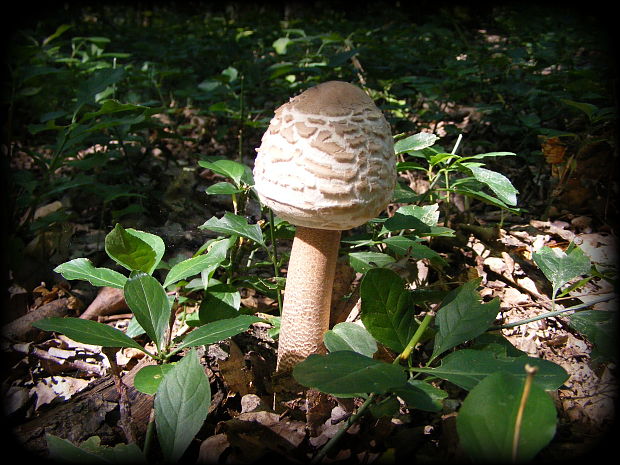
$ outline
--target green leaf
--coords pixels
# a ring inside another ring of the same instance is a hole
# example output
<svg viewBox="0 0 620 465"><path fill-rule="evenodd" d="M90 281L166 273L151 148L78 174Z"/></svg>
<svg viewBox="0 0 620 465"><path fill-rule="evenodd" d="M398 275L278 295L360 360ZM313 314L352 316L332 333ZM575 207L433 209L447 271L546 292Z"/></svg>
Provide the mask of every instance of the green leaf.
<svg viewBox="0 0 620 465"><path fill-rule="evenodd" d="M206 254L191 258L178 263L172 267L167 275L163 285L165 289L170 285L179 281L207 270L207 274L213 271L225 260L226 256L218 253L208 253Z"/></svg>
<svg viewBox="0 0 620 465"><path fill-rule="evenodd" d="M439 216L438 204L421 206L413 205L407 205L399 208L393 215L384 222L381 234L407 229L413 230L416 235L423 236L438 236L453 235L454 231L449 228L436 226Z"/></svg>
<svg viewBox="0 0 620 465"><path fill-rule="evenodd" d="M137 444L129 444L119 443L112 447L101 445L99 436L94 436L90 437L77 446L69 441L50 434L46 434L47 444L50 456L54 462L63 463L96 464L124 464L146 463L144 455Z"/></svg>
<svg viewBox="0 0 620 465"><path fill-rule="evenodd" d="M439 412L442 408L442 402L448 395L446 392L433 386L427 382L419 380L410 379L404 386L392 390L392 392L402 399L410 409L414 408L420 410L432 412Z"/></svg>
<svg viewBox="0 0 620 465"><path fill-rule="evenodd" d="M589 272L591 268L591 263L589 257L577 246L571 245L565 252L558 248L542 247L538 252L534 252L532 256L533 260L552 284L554 297L559 289L570 280Z"/></svg>
<svg viewBox="0 0 620 465"><path fill-rule="evenodd" d="M143 347L120 330L107 325L90 320L77 318L68 318L54 317L39 320L31 324L35 327L45 331L52 331L61 333L78 342L106 347L129 347L138 349L144 351Z"/></svg>
<svg viewBox="0 0 620 465"><path fill-rule="evenodd" d="M293 42L292 40L286 37L282 37L275 40L272 44L272 45L275 50L277 54L281 55L286 54L286 51L289 44Z"/></svg>
<svg viewBox="0 0 620 465"><path fill-rule="evenodd" d="M518 214L521 210L516 208L512 208L507 205L502 201L480 190L473 189L469 187L459 185L459 187L453 189L453 193L463 195L480 200L488 204L493 205L499 208Z"/></svg>
<svg viewBox="0 0 620 465"><path fill-rule="evenodd" d="M244 217L234 214L230 212L226 212L224 216L220 219L213 217L206 221L203 225L199 226L199 229L206 229L221 233L230 235L233 234L249 239L266 248L263 238L262 232L258 224L249 225L247 221Z"/></svg>
<svg viewBox="0 0 620 465"><path fill-rule="evenodd" d="M166 331L168 328L171 312L171 306L165 291L161 284L153 277L141 272L133 272L130 276L125 285L124 290L125 299L135 318L146 333L156 344L158 349L162 349Z"/></svg>
<svg viewBox="0 0 620 465"><path fill-rule="evenodd" d="M210 195L227 195L239 193L244 191L241 189L236 187L230 183L226 182L219 182L210 186L206 189L206 193Z"/></svg>
<svg viewBox="0 0 620 465"><path fill-rule="evenodd" d="M412 368L412 371L426 373L448 381L466 390L471 390L485 377L499 371L510 373L515 376L522 378L526 376L524 368L526 364L536 366L539 370L534 382L538 384L545 390L556 390L569 378L567 372L560 366L547 360L525 356L513 357L501 356L497 353L487 350L461 349L450 354L443 358L440 366L436 368Z"/></svg>
<svg viewBox="0 0 620 465"><path fill-rule="evenodd" d="M123 289L127 277L113 270L106 268L95 268L88 258L77 258L58 266L53 270L60 274L67 280L84 280L89 282L94 286L102 287L104 286Z"/></svg>
<svg viewBox="0 0 620 465"><path fill-rule="evenodd" d="M208 287L199 309L199 319L202 324L208 323L219 320L232 318L238 316L241 300L241 294L235 286L220 283Z"/></svg>
<svg viewBox="0 0 620 465"><path fill-rule="evenodd" d="M236 188L239 188L241 184L241 180L243 179L247 169L246 165L240 163L232 160L221 159L216 161L202 160L198 161L199 166L203 167L232 180Z"/></svg>
<svg viewBox="0 0 620 465"><path fill-rule="evenodd" d="M591 355L592 358L599 354L608 360L616 360L618 351L617 342L617 311L586 310L578 312L568 316L569 320L569 326L585 336L595 347Z"/></svg>
<svg viewBox="0 0 620 465"><path fill-rule="evenodd" d="M473 166L468 166L475 178L480 182L488 186L500 200L510 206L515 206L517 203L517 195L518 191L512 184L508 178L501 174L481 167Z"/></svg>
<svg viewBox="0 0 620 465"><path fill-rule="evenodd" d="M110 464L110 462L101 457L89 450L85 450L75 445L71 442L67 440L50 434L45 435L50 458L59 463L99 464Z"/></svg>
<svg viewBox="0 0 620 465"><path fill-rule="evenodd" d="M108 99L100 102L101 106L100 109L94 112L89 112L84 114L80 121L82 123L99 116L131 111L135 113L137 112L141 114L153 114L158 113L159 109L138 105L126 103L122 103L113 99Z"/></svg>
<svg viewBox="0 0 620 465"><path fill-rule="evenodd" d="M396 154L399 154L405 152L421 150L428 147L432 146L437 140L438 136L429 133L421 132L400 140L394 143L394 149Z"/></svg>
<svg viewBox="0 0 620 465"><path fill-rule="evenodd" d="M560 101L567 105L571 106L578 109L586 114L589 119L592 119L593 114L598 108L594 105L588 103L582 102L578 102L567 99L560 99Z"/></svg>
<svg viewBox="0 0 620 465"><path fill-rule="evenodd" d="M361 303L361 318L365 327L376 340L396 352L401 353L419 326L414 318L414 311L410 292L405 289L405 282L392 270L381 268L376 268L368 271L362 281L360 289Z"/></svg>
<svg viewBox="0 0 620 465"><path fill-rule="evenodd" d="M191 331L183 340L177 348L179 350L188 347L192 347L212 344L223 340L245 331L255 322L262 321L260 318L250 315L241 315L234 318L219 320L205 325Z"/></svg>
<svg viewBox="0 0 620 465"><path fill-rule="evenodd" d="M487 304L480 303L480 297L476 290L481 281L481 277L468 282L450 292L443 301L437 313L435 321L439 327L439 331L435 338L432 360L444 352L485 332L496 318L499 311L499 299L495 298Z"/></svg>
<svg viewBox="0 0 620 465"><path fill-rule="evenodd" d="M157 254L151 245L142 238L124 229L120 224L116 224L115 228L105 237L105 249L107 254L116 262L130 271L142 271L148 274L152 273L157 264L156 258Z"/></svg>
<svg viewBox="0 0 620 465"><path fill-rule="evenodd" d="M103 68L95 71L92 75L92 77L81 83L77 91L77 103L74 112L77 113L82 106L86 104L91 104L96 102L96 96L110 86L121 80L125 73L124 68L119 67L117 68Z"/></svg>
<svg viewBox="0 0 620 465"><path fill-rule="evenodd" d="M499 372L486 377L466 397L457 416L457 431L462 446L474 462L519 463L527 462L533 459L539 451L547 445L555 435L556 427L556 412L554 404L549 395L536 383L532 384L523 414L516 457L513 458L513 441L517 416L524 386L524 380L507 373Z"/></svg>
<svg viewBox="0 0 620 465"><path fill-rule="evenodd" d="M351 267L358 273L364 273L375 267L383 267L391 263L396 262L394 258L384 253L374 252L351 252L349 255L349 262Z"/></svg>
<svg viewBox="0 0 620 465"><path fill-rule="evenodd" d="M331 353L340 350L347 350L356 352L371 358L377 350L377 345L374 339L364 327L358 324L349 322L343 322L336 325L324 334L324 342L326 347Z"/></svg>
<svg viewBox="0 0 620 465"><path fill-rule="evenodd" d="M191 350L166 374L157 391L154 404L157 435L166 463L177 463L202 426L207 416L211 400L211 391L209 381L195 351Z"/></svg>
<svg viewBox="0 0 620 465"><path fill-rule="evenodd" d="M132 228L127 228L125 231L129 234L134 236L142 240L148 244L152 249L155 253L154 263L151 268L148 274L152 274L159 264L165 252L165 245L163 239L158 236L154 234L142 231L137 230Z"/></svg>
<svg viewBox="0 0 620 465"><path fill-rule="evenodd" d="M443 266L447 265L446 260L440 255L429 247L421 243L417 240L404 236L390 236L381 241L387 245L387 247L395 253L401 256L409 255L413 260L428 259L432 263L439 266Z"/></svg>
<svg viewBox="0 0 620 465"><path fill-rule="evenodd" d="M142 368L136 374L134 380L134 386L137 390L146 394L153 395L155 394L165 375L173 368L174 364L164 364L162 365L149 365Z"/></svg>
<svg viewBox="0 0 620 465"><path fill-rule="evenodd" d="M323 355L312 354L305 360L296 365L293 371L294 378L301 384L338 397L353 397L363 393L373 393L382 394L393 388L403 386L406 382L406 377L403 369L398 366L373 359L353 351L338 351Z"/></svg>
<svg viewBox="0 0 620 465"><path fill-rule="evenodd" d="M516 154L512 152L489 152L487 153L479 154L471 156L461 157L459 161L461 162L464 161L472 159L480 159L489 157L508 156L516 156Z"/></svg>

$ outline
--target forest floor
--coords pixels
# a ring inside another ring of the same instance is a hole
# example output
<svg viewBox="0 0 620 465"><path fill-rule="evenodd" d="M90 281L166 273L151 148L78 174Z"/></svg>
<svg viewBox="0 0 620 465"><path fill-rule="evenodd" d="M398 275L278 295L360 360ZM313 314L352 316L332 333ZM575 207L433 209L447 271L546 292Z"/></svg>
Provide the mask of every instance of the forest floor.
<svg viewBox="0 0 620 465"><path fill-rule="evenodd" d="M21 444L25 454L45 457L48 433L79 443L98 435L102 444L111 446L128 441L121 422L129 418L139 442L144 438L154 400L132 387L134 374L148 362L141 351L126 348L115 353L93 345L78 343L63 335L36 330L31 323L42 318L85 315L125 332L132 316L121 294L110 288L98 289L83 281L67 281L53 269L71 257L88 257L99 266L114 265L104 253L103 240L110 231L110 209L80 186L30 212L35 220L65 209L78 213L52 223L45 232L29 236L22 258L10 268L0 346L3 361L2 394L8 445ZM614 285L597 275L551 304L551 284L531 258L543 246L565 249L572 242L581 248L598 270L615 270L617 257L616 181L608 181L616 159L613 128L605 126L588 150L575 151L564 164L545 163L542 149L539 166L529 166L522 158L504 163L500 170L519 191L519 206L526 206L521 215L511 214L478 202L449 218L445 225L455 230L455 237L435 237L430 244L450 265L449 275L455 283L481 278L480 295L485 302L497 297L501 303L496 325L508 324L583 303L596 310L618 310ZM268 323L254 323L249 331L197 351L211 383L212 400L207 420L183 458L201 463L252 463L269 459L305 463L336 434L361 403L358 399L340 399L311 390L284 398L274 377L277 341L270 337ZM134 166L143 171L130 174L150 189L155 208L123 215L123 225L159 235L173 256L190 257L216 233L197 228L212 216L220 217L233 208L229 195L205 195L206 188L227 179L196 166L196 154L237 159L251 167L261 133L260 126L240 126L237 119L210 115L191 107L175 109L170 101L170 114L156 114L165 129L175 127L175 138L165 131L148 133L149 148L137 146ZM617 365L601 359L599 350L570 324L570 316L563 314L499 330L515 347L531 356L553 361L570 375L554 396L559 421L554 439L535 459L539 463L584 461L613 450L617 399ZM397 463L414 458L424 464L466 461L456 433L456 415L467 392L447 382L436 382L450 394L439 413L398 408L395 415L368 414L346 432L324 463ZM333 310L337 321L360 320L359 275L344 261L338 267ZM446 123L480 138L498 137L471 107L451 102L445 115L455 121L432 121L434 132L445 134ZM50 149L29 145L26 138L15 145L10 170L39 172L32 154L38 150L50 159ZM242 308L256 314L277 314L277 302L252 289L240 286ZM419 194L429 185L423 178L401 174L400 181ZM418 277L432 272L423 260L403 267L414 267ZM245 213L255 223L260 217L260 206L250 202ZM72 162L98 152L96 143L78 151ZM122 397L111 373L118 368L127 392ZM191 327L176 323L171 337L187 334ZM77 174L81 168L66 165L53 174ZM430 122L412 119L406 123L429 130ZM283 254L290 252L290 240L277 244ZM512 150L493 139L487 144L502 150ZM240 26L235 41L246 38ZM267 99L259 103L266 108L275 106ZM612 335L617 328L599 328ZM390 205L388 214L392 214L399 205ZM378 354L388 360L395 354ZM420 356L428 347L417 347ZM138 19L148 23L149 14Z"/></svg>
<svg viewBox="0 0 620 465"><path fill-rule="evenodd" d="M9 370L4 374L5 408L11 427L29 451L45 451L44 431L79 442L97 434L105 445L124 441L123 433L118 426L119 398L110 378L110 361L100 347L77 343L62 335L51 336L31 328L29 323L44 316L78 316L88 309L99 320L124 331L131 317L120 293L100 294L97 302L95 289L86 284L72 286L62 279L51 280L33 269L31 278L40 282L30 293L16 283L9 289L12 309L17 313L19 305L29 310L4 327L2 349ZM251 331L205 349L202 355L214 392L208 421L188 453L200 454L205 463L214 463L222 456L235 463L253 463L256 459L277 456L301 460L332 437L356 406L351 400L322 399L310 408L304 395L272 410L275 395L271 377L275 367L277 343L267 335L268 324L256 323ZM549 283L532 261L530 253L541 245L556 246L574 242L599 266L615 265L616 241L610 232L593 230L590 217L565 213L563 218L545 221L509 215L499 228L495 211L477 215L479 226L457 225L457 239L438 245L455 266L454 273L483 278L481 295L485 301L498 296L502 304L498 324L506 324L551 311ZM562 366L571 375L555 397L559 420L557 436L541 454L540 461L567 460L597 448L614 426L617 383L615 365L592 363L591 344L568 324L568 318L559 315L501 331L515 347L531 356L544 358ZM366 418L341 439L337 458L355 463L378 458L382 454L399 458L414 452L420 460L437 463L462 456L453 422L463 393L456 390L444 405L444 411L436 415L402 412L394 417ZM190 251L209 237L207 233L195 229L195 225L170 221L155 231L168 243L174 243L176 252ZM596 279L557 302L557 309L607 296L613 297L614 289L604 280ZM121 369L129 386L133 375L145 362L142 352L126 348L116 354L115 364ZM77 231L71 243L85 251L97 248L102 232L85 225L74 225ZM149 409L148 396L132 390L133 417L139 431L145 432ZM242 306L262 313L273 311L275 302L247 288L242 295ZM349 265L341 264L340 277L347 296L359 282ZM345 301L346 314L340 314L340 320L354 321L359 318L359 301ZM616 303L615 299L593 304L594 309L612 309ZM175 327L175 336L190 330L186 327ZM208 184L218 180L197 178ZM420 262L418 272L426 271Z"/></svg>

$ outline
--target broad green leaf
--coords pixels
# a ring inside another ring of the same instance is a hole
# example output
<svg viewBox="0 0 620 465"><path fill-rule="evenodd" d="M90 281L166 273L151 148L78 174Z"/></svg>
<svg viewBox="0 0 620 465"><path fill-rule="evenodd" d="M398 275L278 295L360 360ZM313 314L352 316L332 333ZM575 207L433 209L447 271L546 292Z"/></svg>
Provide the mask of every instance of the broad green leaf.
<svg viewBox="0 0 620 465"><path fill-rule="evenodd" d="M155 258L154 263L150 270L147 274L152 274L153 272L159 264L165 252L165 245L163 239L158 236L154 234L142 231L137 230L132 228L127 228L125 231L131 235L137 237L145 242L152 248L155 253Z"/></svg>
<svg viewBox="0 0 620 465"><path fill-rule="evenodd" d="M61 333L78 342L106 347L129 347L144 350L142 346L121 331L110 326L90 320L77 318L69 318L53 317L39 320L31 324L35 327L45 331L52 331Z"/></svg>
<svg viewBox="0 0 620 465"><path fill-rule="evenodd" d="M50 434L45 435L50 458L56 462L61 463L95 464L110 464L110 462L89 450L85 450L75 445L71 442L67 440Z"/></svg>
<svg viewBox="0 0 620 465"><path fill-rule="evenodd" d="M440 163L445 164L450 164L446 162L448 162L454 158L458 158L458 155L457 155L450 153L440 152L430 157L429 162L430 166L432 167Z"/></svg>
<svg viewBox="0 0 620 465"><path fill-rule="evenodd" d="M509 357L514 357L527 356L527 353L518 349L506 338L500 334L492 332L486 332L476 337L468 347L471 349L492 351L502 357L508 356Z"/></svg>
<svg viewBox="0 0 620 465"><path fill-rule="evenodd" d="M433 145L437 140L439 136L429 133L421 132L400 140L394 143L394 149L396 154L405 152L421 150L425 148Z"/></svg>
<svg viewBox="0 0 620 465"><path fill-rule="evenodd" d="M524 368L526 364L537 367L539 371L534 381L546 390L556 390L569 378L567 372L560 366L547 360L525 356L513 357L501 356L489 350L460 349L444 357L440 366L436 368L411 368L416 372L426 373L448 381L466 390L471 390L483 379L490 374L500 371L506 372L522 378L526 376Z"/></svg>
<svg viewBox="0 0 620 465"><path fill-rule="evenodd" d="M165 289L170 285L184 279L195 275L207 270L209 271L214 270L224 261L226 255L206 253L208 254L196 256L178 263L171 268L167 275L163 285Z"/></svg>
<svg viewBox="0 0 620 465"><path fill-rule="evenodd" d="M402 399L410 409L414 408L420 410L432 412L439 412L442 408L442 401L448 396L447 392L433 386L429 382L411 379L403 386L392 390L392 392Z"/></svg>
<svg viewBox="0 0 620 465"><path fill-rule="evenodd" d="M199 226L199 229L206 229L221 233L230 235L233 234L247 238L266 248L260 226L256 224L250 225L244 217L234 214L230 212L226 212L224 216L220 219L213 217L206 221L203 225Z"/></svg>
<svg viewBox="0 0 620 465"><path fill-rule="evenodd" d="M205 160L201 160L198 162L199 166L203 167L232 180L235 186L236 187L240 187L241 181L247 168L244 164L231 160L223 159L213 161Z"/></svg>
<svg viewBox="0 0 620 465"><path fill-rule="evenodd" d="M383 268L376 268L368 271L362 281L360 289L361 303L361 319L368 332L378 341L392 350L398 353L402 352L418 327L418 323L414 320L414 309L410 293L405 287L405 282L393 271Z"/></svg>
<svg viewBox="0 0 620 465"><path fill-rule="evenodd" d="M392 236L382 240L388 247L391 250L395 253L401 256L409 255L413 259L417 260L422 259L428 259L436 265L442 266L447 265L446 260L440 255L429 247L414 239L404 236Z"/></svg>
<svg viewBox="0 0 620 465"><path fill-rule="evenodd" d="M292 40L286 37L282 37L275 40L272 44L272 45L275 50L277 54L281 55L286 54L286 51L289 44L293 42Z"/></svg>
<svg viewBox="0 0 620 465"><path fill-rule="evenodd" d="M496 318L499 311L499 299L495 298L490 303L480 303L480 296L475 290L480 285L481 277L468 282L450 292L441 304L436 316L435 320L439 330L435 338L435 342L431 361L444 352L485 332Z"/></svg>
<svg viewBox="0 0 620 465"><path fill-rule="evenodd" d="M383 267L391 263L395 262L395 259L389 255L377 252L351 252L349 255L349 262L351 267L358 273L364 273L375 267Z"/></svg>
<svg viewBox="0 0 620 465"><path fill-rule="evenodd" d="M129 444L120 443L113 446L108 446L102 445L99 436L92 436L87 439L77 446L65 439L50 434L46 434L47 444L50 456L54 462L61 463L96 464L130 464L145 463L146 460L141 450L135 443Z"/></svg>
<svg viewBox="0 0 620 465"><path fill-rule="evenodd" d="M90 78L82 82L79 86L77 92L77 103L74 111L76 114L84 104L96 103L96 96L107 88L120 80L124 76L125 72L124 68L120 67L115 68L102 68L95 71Z"/></svg>
<svg viewBox="0 0 620 465"><path fill-rule="evenodd" d="M388 232L400 231L405 229L414 231L416 235L423 236L438 236L453 235L454 231L449 228L436 226L439 216L438 204L433 204L424 206L410 205L402 206L389 218L383 223L382 235Z"/></svg>
<svg viewBox="0 0 620 465"><path fill-rule="evenodd" d="M157 436L166 463L177 463L202 426L207 416L211 400L211 393L209 380L198 358L196 351L192 349L166 374L157 391L154 404Z"/></svg>
<svg viewBox="0 0 620 465"><path fill-rule="evenodd" d="M243 190L234 186L234 185L228 182L219 182L212 185L207 188L205 192L210 195L228 195L243 192Z"/></svg>
<svg viewBox="0 0 620 465"><path fill-rule="evenodd" d="M569 326L583 335L595 346L591 355L592 358L600 354L607 360L615 360L618 354L617 339L617 311L586 310L578 312L568 316Z"/></svg>
<svg viewBox="0 0 620 465"><path fill-rule="evenodd" d="M84 280L90 282L93 286L102 287L104 286L123 289L127 277L113 270L106 268L95 268L88 258L77 258L57 266L54 271L61 274L66 280Z"/></svg>
<svg viewBox="0 0 620 465"><path fill-rule="evenodd" d="M452 191L455 193L463 195L477 199L489 204L514 213L518 213L522 210L510 207L499 199L492 196L480 190L476 190L466 186L460 186Z"/></svg>
<svg viewBox="0 0 620 465"><path fill-rule="evenodd" d="M121 443L111 446L102 445L99 436L92 436L80 443L79 447L84 450L88 451L105 459L108 463L113 464L117 463L121 464L125 463L129 464L140 463L146 463L146 459L142 451L137 444L133 443L127 444Z"/></svg>
<svg viewBox="0 0 620 465"><path fill-rule="evenodd" d="M570 246L565 252L558 248L551 248L544 245L538 252L534 252L532 257L534 261L551 283L553 288L553 296L555 296L558 290L569 281L584 274L588 274L591 268L591 263L589 258L578 246Z"/></svg>
<svg viewBox="0 0 620 465"><path fill-rule="evenodd" d="M343 322L336 325L324 334L324 342L326 347L331 353L340 350L347 350L356 352L371 358L377 350L377 345L375 340L363 326L350 322Z"/></svg>
<svg viewBox="0 0 620 465"><path fill-rule="evenodd" d="M518 191L512 184L508 178L501 174L481 167L473 166L469 166L469 168L472 172L473 176L479 181L487 185L495 194L503 202L510 206L515 206L517 203L517 195Z"/></svg>
<svg viewBox="0 0 620 465"><path fill-rule="evenodd" d="M567 99L560 99L560 101L567 105L571 106L578 109L583 112L587 115L590 120L593 114L598 108L594 105L588 103L582 102L578 102Z"/></svg>
<svg viewBox="0 0 620 465"><path fill-rule="evenodd" d="M293 371L294 378L301 384L338 397L353 397L363 393L372 393L383 394L392 388L396 388L406 384L406 377L402 368L398 366L379 361L353 351L338 351L323 355L312 354L305 360L296 365Z"/></svg>
<svg viewBox="0 0 620 465"><path fill-rule="evenodd" d="M124 290L125 299L135 318L146 333L155 343L159 349L163 348L163 344L168 327L171 313L171 306L165 291L161 284L153 277L141 272L134 272L130 276L125 285Z"/></svg>
<svg viewBox="0 0 620 465"><path fill-rule="evenodd" d="M149 365L142 368L136 374L133 382L134 386L137 390L146 394L153 395L155 394L165 375L173 368L174 364L164 364L162 365Z"/></svg>
<svg viewBox="0 0 620 465"><path fill-rule="evenodd" d="M523 413L516 455L513 459L513 442L517 415L524 387L524 379L502 372L498 372L486 377L466 397L457 415L457 430L461 445L474 462L511 463L521 463L531 461L541 449L545 447L555 435L557 418L555 406L549 395L536 383L532 384Z"/></svg>
<svg viewBox="0 0 620 465"><path fill-rule="evenodd" d="M101 105L100 109L94 112L89 112L84 114L80 121L82 123L94 118L104 115L107 115L122 112L133 111L134 113L138 112L141 114L155 114L161 109L151 108L145 106L126 103L122 103L113 99L108 99L100 102Z"/></svg>
<svg viewBox="0 0 620 465"><path fill-rule="evenodd" d="M148 274L151 274L157 264L157 253L150 244L140 237L125 230L120 224L116 224L115 228L105 237L105 249L107 254L116 262L130 271L138 270Z"/></svg>
<svg viewBox="0 0 620 465"><path fill-rule="evenodd" d="M205 325L191 331L183 340L176 349L179 350L188 347L192 347L212 344L223 340L245 331L255 322L262 321L260 318L250 315L241 315L234 318L219 320Z"/></svg>
<svg viewBox="0 0 620 465"><path fill-rule="evenodd" d="M207 289L199 309L199 321L204 324L219 320L232 318L238 316L241 300L241 294L235 286L219 283L220 284L210 285Z"/></svg>

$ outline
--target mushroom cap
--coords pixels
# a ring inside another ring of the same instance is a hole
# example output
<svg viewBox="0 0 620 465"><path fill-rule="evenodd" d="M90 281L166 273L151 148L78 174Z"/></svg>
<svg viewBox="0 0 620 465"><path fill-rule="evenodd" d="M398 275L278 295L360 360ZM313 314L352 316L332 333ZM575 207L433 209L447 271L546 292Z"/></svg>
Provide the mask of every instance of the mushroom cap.
<svg viewBox="0 0 620 465"><path fill-rule="evenodd" d="M271 208L277 215L295 225L318 229L335 230L351 229L378 215L390 201L396 180L395 157L390 126L369 96L359 88L346 82L329 81L308 89L277 109L268 129L263 135L261 145L257 150L254 171L255 188L262 203Z"/></svg>

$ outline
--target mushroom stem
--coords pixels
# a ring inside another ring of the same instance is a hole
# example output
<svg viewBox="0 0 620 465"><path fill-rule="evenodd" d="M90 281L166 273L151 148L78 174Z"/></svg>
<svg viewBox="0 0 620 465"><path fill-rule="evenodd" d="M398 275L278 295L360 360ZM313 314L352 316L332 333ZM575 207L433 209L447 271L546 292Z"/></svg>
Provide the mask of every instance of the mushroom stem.
<svg viewBox="0 0 620 465"><path fill-rule="evenodd" d="M338 254L341 231L316 229L298 226L293 243L288 269L279 339L277 371L289 371L296 364L311 354L325 352L323 336L329 327L331 296Z"/></svg>

